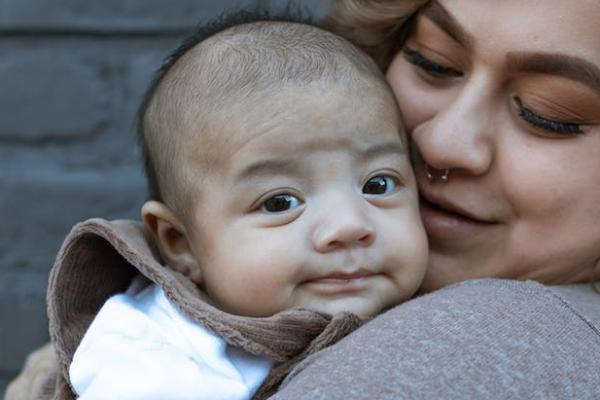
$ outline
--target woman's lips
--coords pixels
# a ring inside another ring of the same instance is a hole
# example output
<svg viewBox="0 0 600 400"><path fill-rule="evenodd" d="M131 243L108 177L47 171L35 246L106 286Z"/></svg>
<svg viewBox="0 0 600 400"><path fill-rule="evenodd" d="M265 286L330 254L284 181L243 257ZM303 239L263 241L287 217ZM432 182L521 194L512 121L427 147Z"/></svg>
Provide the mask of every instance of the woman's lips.
<svg viewBox="0 0 600 400"><path fill-rule="evenodd" d="M447 201L439 199L433 200L422 195L420 201L420 207L421 217L426 230L430 238L447 241L458 240L462 240L470 236L480 233L481 230L497 224L497 222L479 217L460 208Z"/></svg>

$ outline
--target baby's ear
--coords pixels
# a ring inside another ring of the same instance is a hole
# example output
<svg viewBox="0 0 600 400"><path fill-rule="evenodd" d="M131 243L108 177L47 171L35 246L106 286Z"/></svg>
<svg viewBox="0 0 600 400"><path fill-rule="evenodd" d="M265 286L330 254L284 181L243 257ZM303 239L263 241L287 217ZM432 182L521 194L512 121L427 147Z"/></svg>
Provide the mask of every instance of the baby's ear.
<svg viewBox="0 0 600 400"><path fill-rule="evenodd" d="M189 243L189 238L184 226L174 213L162 202L152 200L147 202L142 206L141 213L141 217L146 227L152 234L164 260L170 267L186 276L198 285L201 285L202 279L201 268L195 257L192 249Z"/></svg>

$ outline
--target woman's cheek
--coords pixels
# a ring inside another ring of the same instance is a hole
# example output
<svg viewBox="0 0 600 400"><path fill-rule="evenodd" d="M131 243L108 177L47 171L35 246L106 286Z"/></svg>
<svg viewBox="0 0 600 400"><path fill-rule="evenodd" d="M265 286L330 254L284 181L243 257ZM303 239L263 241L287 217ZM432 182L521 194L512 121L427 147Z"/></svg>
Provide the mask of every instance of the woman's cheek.
<svg viewBox="0 0 600 400"><path fill-rule="evenodd" d="M406 128L409 133L421 124L432 119L449 104L456 97L457 87L437 87L425 81L414 71L414 67L407 62L399 54L391 65L387 73L387 79L394 93L400 108Z"/></svg>
<svg viewBox="0 0 600 400"><path fill-rule="evenodd" d="M536 221L540 224L540 228L544 227L560 225L561 219L567 217L571 208L579 204L578 198L588 194L590 186L585 180L577 180L577 171L572 171L572 166L579 164L574 155L569 152L552 151L539 145L537 150L520 146L524 149L519 152L515 149L518 145L514 145L511 159L507 160L500 166L502 185L515 214L521 219L528 221ZM556 141L556 147L563 143Z"/></svg>

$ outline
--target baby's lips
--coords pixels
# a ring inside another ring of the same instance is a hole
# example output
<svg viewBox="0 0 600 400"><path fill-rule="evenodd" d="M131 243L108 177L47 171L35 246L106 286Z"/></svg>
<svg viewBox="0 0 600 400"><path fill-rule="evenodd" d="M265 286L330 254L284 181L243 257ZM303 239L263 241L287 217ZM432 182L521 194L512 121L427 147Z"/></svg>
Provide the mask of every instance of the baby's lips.
<svg viewBox="0 0 600 400"><path fill-rule="evenodd" d="M325 275L319 276L308 280L305 282L329 281L333 281L337 280L342 281L346 281L363 278L370 277L378 274L378 273L362 268L356 270L350 271L344 271L342 270L338 271L334 271Z"/></svg>

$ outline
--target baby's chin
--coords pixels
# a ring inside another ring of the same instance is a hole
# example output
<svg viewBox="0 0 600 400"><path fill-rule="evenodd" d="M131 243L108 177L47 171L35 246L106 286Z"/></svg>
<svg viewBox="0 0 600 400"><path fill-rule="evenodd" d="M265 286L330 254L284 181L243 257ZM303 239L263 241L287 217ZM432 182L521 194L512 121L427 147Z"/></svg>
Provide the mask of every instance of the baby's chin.
<svg viewBox="0 0 600 400"><path fill-rule="evenodd" d="M360 298L350 298L346 299L333 300L307 305L303 305L302 307L333 315L344 313L351 313L363 319L367 319L376 315L383 311L386 307L377 300Z"/></svg>
<svg viewBox="0 0 600 400"><path fill-rule="evenodd" d="M368 319L397 304L399 301L393 302L397 299L388 299L385 303L383 298L374 298L363 296L358 295L354 296L344 296L324 298L312 295L294 299L282 307L280 307L276 304L271 304L271 307L256 308L256 302L249 307L245 304L246 307L233 307L232 305L220 304L210 301L212 305L230 314L249 317L259 317L257 318L269 317L287 310L299 308L311 310L331 315L335 315L345 313L353 314L362 319Z"/></svg>

